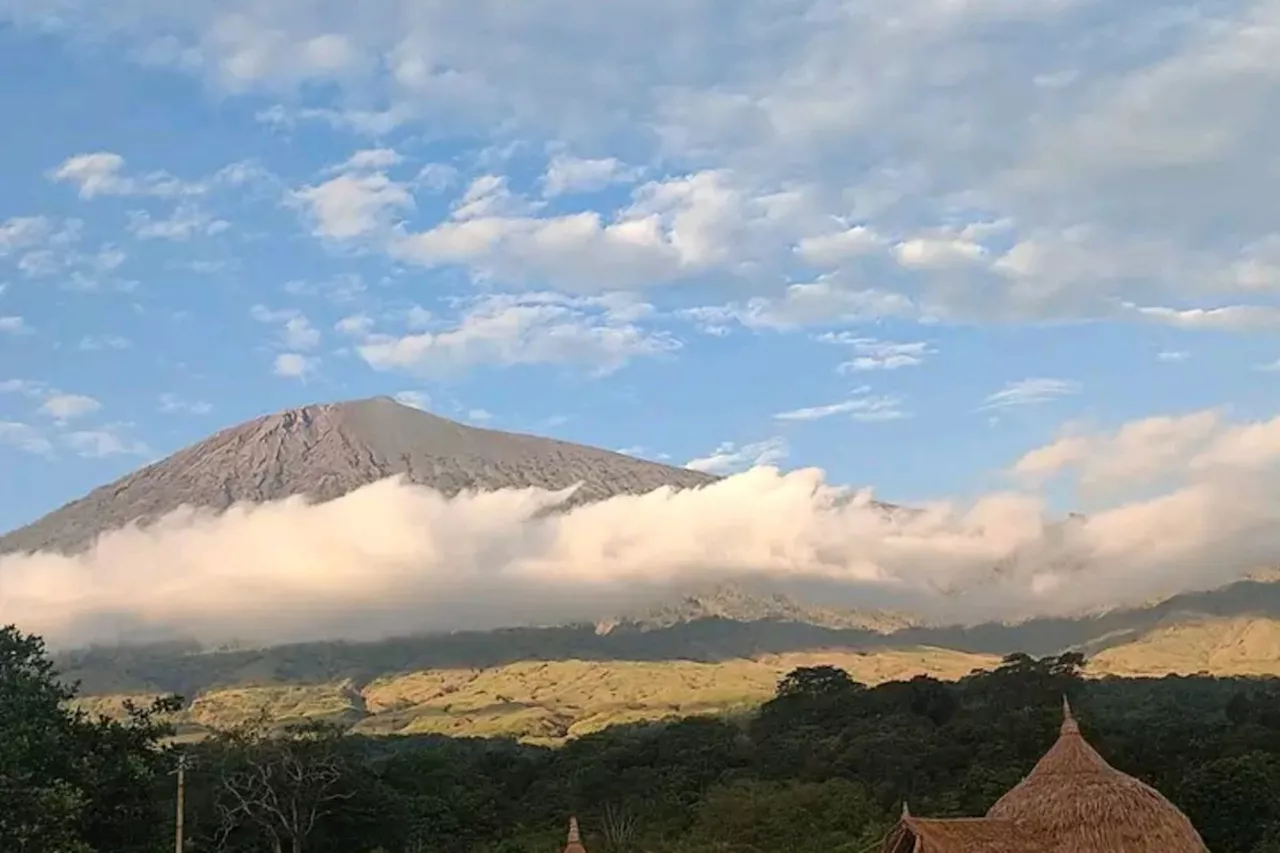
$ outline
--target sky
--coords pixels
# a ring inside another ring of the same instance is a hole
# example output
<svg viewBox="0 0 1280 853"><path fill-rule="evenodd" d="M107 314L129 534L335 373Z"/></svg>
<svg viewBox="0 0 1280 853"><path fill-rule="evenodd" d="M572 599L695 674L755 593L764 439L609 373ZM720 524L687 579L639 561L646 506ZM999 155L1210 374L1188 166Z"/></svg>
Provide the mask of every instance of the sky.
<svg viewBox="0 0 1280 853"><path fill-rule="evenodd" d="M548 435L729 475L759 465L807 469L896 502L969 501L1027 486L1025 459L1085 436L1146 436L1134 459L1150 454L1187 476L1193 453L1150 426L1212 418L1216 436L1267 426L1280 408L1280 109L1280 0L907 0L888 6L853 0L528 0L521 2L227 0L0 0L0 453L0 529L10 529L220 428L293 405L387 394L463 422ZM1063 452L1033 487L1049 514L1114 508L1141 488L1087 477L1080 457ZM1271 458L1256 441L1253 474Z"/></svg>

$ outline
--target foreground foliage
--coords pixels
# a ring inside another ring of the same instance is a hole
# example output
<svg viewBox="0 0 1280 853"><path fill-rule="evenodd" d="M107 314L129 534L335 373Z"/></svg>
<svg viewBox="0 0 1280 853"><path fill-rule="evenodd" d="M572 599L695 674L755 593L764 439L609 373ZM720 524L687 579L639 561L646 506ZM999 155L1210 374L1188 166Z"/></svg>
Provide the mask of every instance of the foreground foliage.
<svg viewBox="0 0 1280 853"><path fill-rule="evenodd" d="M777 850L858 853L872 846L892 824L904 798L918 815L979 815L1030 768L1056 736L1063 694L1069 695L1093 744L1116 766L1157 786L1190 815L1215 853L1280 853L1280 681L1200 678L1083 681L1078 654L1036 660L1018 654L953 684L923 677L866 687L835 666L796 668L759 712L739 719L689 718L677 722L614 727L551 749L503 740L344 736L340 728L312 723L269 736L262 720L251 720L187 749L187 850L234 853L426 853L552 853L562 843L565 818L579 815L591 853L764 853ZM0 775L8 810L0 817L0 850L48 853L122 853L173 850L173 755L156 746L163 731L141 711L125 723L92 722L68 711L39 642L8 629L0 639Z"/></svg>

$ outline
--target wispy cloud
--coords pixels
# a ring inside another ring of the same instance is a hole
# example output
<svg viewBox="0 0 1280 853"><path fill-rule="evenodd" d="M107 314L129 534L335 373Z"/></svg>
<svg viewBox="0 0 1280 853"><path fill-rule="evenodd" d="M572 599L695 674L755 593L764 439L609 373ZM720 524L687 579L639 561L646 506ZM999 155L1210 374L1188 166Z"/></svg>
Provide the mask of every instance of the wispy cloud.
<svg viewBox="0 0 1280 853"><path fill-rule="evenodd" d="M1048 378L1029 378L1021 380L1008 382L1002 389L987 396L978 411L1001 409L1043 404L1064 397L1078 394L1082 389L1081 383L1071 380Z"/></svg>

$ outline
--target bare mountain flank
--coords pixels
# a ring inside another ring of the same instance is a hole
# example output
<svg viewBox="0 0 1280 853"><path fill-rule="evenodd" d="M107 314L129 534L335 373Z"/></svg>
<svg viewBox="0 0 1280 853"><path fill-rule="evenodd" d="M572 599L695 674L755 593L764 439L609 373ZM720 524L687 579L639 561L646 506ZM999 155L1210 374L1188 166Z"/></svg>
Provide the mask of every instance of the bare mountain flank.
<svg viewBox="0 0 1280 853"><path fill-rule="evenodd" d="M239 502L260 503L302 494L318 501L331 500L394 474L452 496L460 491L534 487L557 491L581 483L569 504L581 504L622 494L643 494L664 486L687 488L710 484L716 476L637 459L609 451L541 437L473 427L405 406L386 396L349 402L311 405L268 415L227 429L106 486L0 538L0 553L47 551L72 553L86 549L101 534L133 522L155 520L183 505L224 510Z"/></svg>

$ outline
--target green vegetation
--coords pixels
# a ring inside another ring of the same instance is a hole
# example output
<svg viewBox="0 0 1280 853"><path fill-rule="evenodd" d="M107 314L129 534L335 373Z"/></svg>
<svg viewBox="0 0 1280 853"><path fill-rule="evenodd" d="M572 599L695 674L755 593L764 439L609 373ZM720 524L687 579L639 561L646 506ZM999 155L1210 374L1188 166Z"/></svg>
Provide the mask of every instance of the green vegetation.
<svg viewBox="0 0 1280 853"><path fill-rule="evenodd" d="M272 732L259 717L186 746L157 746L164 732L151 714L135 712L127 722L92 721L70 710L38 641L6 628L0 641L0 850L47 853L150 853L173 849L174 779L166 774L180 749L187 756L186 837L191 853L426 853L553 853L562 842L566 817L579 816L590 853L763 853L774 850L860 853L884 834L906 798L917 815L979 815L1031 767L1057 735L1062 695L1069 695L1089 738L1115 766L1155 785L1188 813L1215 853L1280 852L1280 680L1235 678L1085 679L1079 654L1038 659L1016 654L952 683L923 676L868 686L839 666L811 664L786 672L759 711L732 719L705 717L617 726L583 735L554 748L501 739L345 734L342 726L311 718ZM402 689L405 700L436 697L451 684L425 677ZM589 667L564 685L566 696L589 693ZM296 711L304 695L283 691L277 709ZM317 701L341 717L347 706L327 698Z"/></svg>

